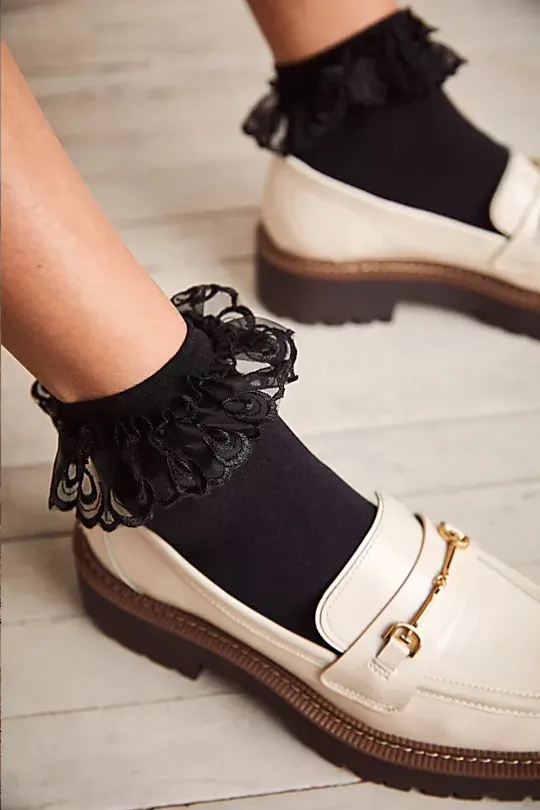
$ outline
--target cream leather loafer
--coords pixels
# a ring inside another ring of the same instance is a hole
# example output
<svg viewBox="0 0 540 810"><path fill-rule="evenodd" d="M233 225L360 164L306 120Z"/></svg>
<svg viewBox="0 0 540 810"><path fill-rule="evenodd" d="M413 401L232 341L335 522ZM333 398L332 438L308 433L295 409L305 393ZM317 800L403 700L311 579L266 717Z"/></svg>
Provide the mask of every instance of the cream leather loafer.
<svg viewBox="0 0 540 810"><path fill-rule="evenodd" d="M156 534L145 528L119 528L111 533L77 526L74 537L75 556L85 607L97 626L123 644L194 679L205 666L234 679L272 705L299 738L332 762L350 769L364 779L404 789L415 788L432 794L515 799L540 796L540 589L481 550L467 536L445 524L437 525L413 515L394 499L380 495L376 522L350 561L322 597L315 616L319 632L335 652L293 634L240 603L203 576Z"/></svg>
<svg viewBox="0 0 540 810"><path fill-rule="evenodd" d="M420 302L467 313L487 323L540 339L540 170L521 154L513 154L491 204L491 220L500 233L489 232L448 218L388 201L323 175L294 157L273 157L263 199L257 249L258 283L261 300L272 312L304 322L366 322L391 319L395 305L401 301Z"/></svg>

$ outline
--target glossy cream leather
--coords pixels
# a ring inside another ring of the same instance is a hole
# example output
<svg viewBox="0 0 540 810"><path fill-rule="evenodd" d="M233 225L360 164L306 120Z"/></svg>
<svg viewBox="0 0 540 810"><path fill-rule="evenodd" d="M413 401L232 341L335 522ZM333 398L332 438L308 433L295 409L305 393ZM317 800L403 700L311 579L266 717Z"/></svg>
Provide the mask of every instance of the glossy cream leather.
<svg viewBox="0 0 540 810"><path fill-rule="evenodd" d="M409 621L430 591L432 580L440 572L447 545L430 522L424 535L420 521L389 496L380 496L377 520L358 550L321 599L315 619L322 635L341 655L293 634L237 601L204 577L157 535L146 529L121 528L109 535L98 528L85 532L92 548L104 566L133 589L205 619L286 668L340 708L374 728L411 739L443 745L496 750L540 750L540 588L482 552L474 543L454 554L447 588L438 594L421 624L423 647L412 659L400 641L382 639L386 627L397 621Z"/></svg>
<svg viewBox="0 0 540 810"><path fill-rule="evenodd" d="M278 247L299 257L338 262L370 260L387 261L428 262L478 271L528 290L540 292L540 171L521 154L512 154L491 206L491 218L500 233L493 233L441 216L386 200L328 177L295 158L273 157L262 200L261 220L267 232ZM354 272L354 268L343 266L336 269L340 272Z"/></svg>

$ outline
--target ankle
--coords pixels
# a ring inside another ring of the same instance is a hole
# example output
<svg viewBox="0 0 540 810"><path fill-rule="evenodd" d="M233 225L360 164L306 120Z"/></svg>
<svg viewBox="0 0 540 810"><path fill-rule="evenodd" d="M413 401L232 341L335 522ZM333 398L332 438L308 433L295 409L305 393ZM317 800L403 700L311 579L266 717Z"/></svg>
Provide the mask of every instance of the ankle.
<svg viewBox="0 0 540 810"><path fill-rule="evenodd" d="M101 400L65 405L36 385L34 395L59 429L59 448L51 483L50 504L63 510L76 509L78 520L88 528L99 525L108 532L120 525L133 526L146 524L200 571L234 597L296 633L322 644L314 620L316 606L324 590L354 553L375 518L374 505L357 494L312 455L277 416L276 402L294 378L295 348L291 332L273 323L259 322L247 308L239 306L234 291L225 288L225 305L216 317L205 311L207 303L219 293L219 287L195 287L173 300L188 320L189 330L184 346L162 370L131 390ZM245 359L250 361L250 371L242 372Z"/></svg>
<svg viewBox="0 0 540 810"><path fill-rule="evenodd" d="M175 312L165 329L154 330L146 328L134 334L129 333L118 341L111 340L111 352L103 357L98 369L95 363L84 364L83 358L74 357L68 358L55 369L52 381L44 381L48 389L63 403L75 403L100 399L118 395L133 388L154 375L167 365L177 354L184 344L187 336L187 325L184 319Z"/></svg>
<svg viewBox="0 0 540 810"><path fill-rule="evenodd" d="M372 0L368 3L355 0L340 0L334 3L329 3L325 0L297 0L293 3L288 0L249 0L249 4L272 51L276 63L291 63L308 59L324 51L349 38L351 34L368 28L395 12L397 8L395 0Z"/></svg>
<svg viewBox="0 0 540 810"><path fill-rule="evenodd" d="M448 48L430 40L431 30L409 11L400 11L348 40L302 63L278 67L274 95L255 108L244 125L246 133L254 136L260 145L282 154L294 155L321 173L379 197L411 207L448 217L482 229L496 231L490 220L490 203L506 167L508 151L474 127L454 106L442 89L443 81L457 70L463 60Z"/></svg>
<svg viewBox="0 0 540 810"><path fill-rule="evenodd" d="M256 139L259 146L283 154L300 155L341 125L351 109L363 110L367 113L380 108L403 104L426 97L456 71L464 61L448 47L430 40L431 29L407 9L397 12L333 47L299 63L278 66L272 93L255 106L243 124L244 132Z"/></svg>

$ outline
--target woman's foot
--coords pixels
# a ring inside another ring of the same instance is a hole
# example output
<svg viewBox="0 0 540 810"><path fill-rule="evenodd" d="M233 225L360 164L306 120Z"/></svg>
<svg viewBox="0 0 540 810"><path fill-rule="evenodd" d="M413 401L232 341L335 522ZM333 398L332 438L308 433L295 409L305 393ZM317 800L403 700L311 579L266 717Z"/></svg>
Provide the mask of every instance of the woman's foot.
<svg viewBox="0 0 540 810"><path fill-rule="evenodd" d="M188 338L176 358L145 382L121 394L92 402L64 405L37 386L34 394L59 427L59 449L51 487L51 504L76 511L75 555L84 603L90 616L104 631L122 643L193 678L206 666L234 679L259 694L282 715L295 734L322 755L368 780L440 795L518 799L540 795L540 594L538 588L483 552L460 531L413 515L389 496L376 496L373 504L350 490L294 438L277 417L274 403L293 376L294 347L290 333L273 324L260 323L235 301L216 317L206 311L218 288L195 288L174 299L189 325ZM249 371L239 371L244 360L250 361Z"/></svg>
<svg viewBox="0 0 540 810"><path fill-rule="evenodd" d="M396 302L410 300L463 311L501 327L540 338L540 245L537 228L540 215L540 171L523 156L510 153L464 119L440 87L462 62L451 50L429 40L430 30L408 11L400 11L348 40L301 63L278 67L273 93L252 111L244 130L278 154L272 162L263 200L258 247L258 278L262 301L273 311L302 321L359 322L391 319Z"/></svg>

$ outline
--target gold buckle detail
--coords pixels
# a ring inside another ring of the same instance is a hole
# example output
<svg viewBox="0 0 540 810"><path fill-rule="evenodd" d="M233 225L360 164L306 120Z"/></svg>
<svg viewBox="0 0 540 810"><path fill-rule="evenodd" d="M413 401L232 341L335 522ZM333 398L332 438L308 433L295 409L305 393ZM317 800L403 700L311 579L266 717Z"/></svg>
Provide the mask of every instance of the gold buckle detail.
<svg viewBox="0 0 540 810"><path fill-rule="evenodd" d="M398 622L391 625L382 636L385 641L394 638L407 647L409 657L414 657L422 647L422 639L418 630L418 626L430 607L436 595L447 586L451 564L457 549L466 549L470 543L469 537L463 534L446 523L442 522L436 527L439 534L447 544L446 554L440 573L433 579L431 591L409 622ZM425 539L426 526L425 522L422 518L423 533Z"/></svg>
<svg viewBox="0 0 540 810"><path fill-rule="evenodd" d="M414 657L418 653L422 646L422 639L416 627L411 624L402 622L392 624L383 635L384 640L388 641L392 637L404 644L408 649L410 658Z"/></svg>

